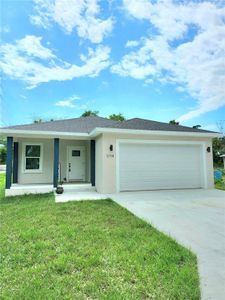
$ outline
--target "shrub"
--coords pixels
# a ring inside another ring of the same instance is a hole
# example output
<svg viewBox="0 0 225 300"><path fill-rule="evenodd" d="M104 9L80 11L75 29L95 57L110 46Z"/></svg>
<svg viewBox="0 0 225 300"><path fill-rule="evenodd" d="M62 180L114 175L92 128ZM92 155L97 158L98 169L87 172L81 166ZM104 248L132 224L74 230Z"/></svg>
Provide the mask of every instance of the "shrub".
<svg viewBox="0 0 225 300"><path fill-rule="evenodd" d="M6 162L6 149L7 148L4 147L0 148L0 162L1 164L5 164Z"/></svg>

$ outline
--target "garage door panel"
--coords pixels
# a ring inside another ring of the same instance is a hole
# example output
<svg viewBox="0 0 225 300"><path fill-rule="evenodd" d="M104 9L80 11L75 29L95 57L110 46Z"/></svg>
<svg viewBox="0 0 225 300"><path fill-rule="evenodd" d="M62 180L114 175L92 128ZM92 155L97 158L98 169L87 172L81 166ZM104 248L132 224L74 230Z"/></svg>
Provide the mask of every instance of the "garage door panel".
<svg viewBox="0 0 225 300"><path fill-rule="evenodd" d="M119 178L120 190L144 190L155 189L178 188L200 188L202 185L202 178L201 151L199 145L178 145L156 144L142 144L122 143L119 147Z"/></svg>

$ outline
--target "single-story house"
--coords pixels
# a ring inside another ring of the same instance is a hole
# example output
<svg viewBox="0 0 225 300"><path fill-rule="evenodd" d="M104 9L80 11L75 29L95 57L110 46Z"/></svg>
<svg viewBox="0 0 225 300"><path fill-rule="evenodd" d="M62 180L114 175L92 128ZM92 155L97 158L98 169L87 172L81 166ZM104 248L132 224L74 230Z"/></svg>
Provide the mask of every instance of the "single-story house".
<svg viewBox="0 0 225 300"><path fill-rule="evenodd" d="M1 133L7 137L6 195L16 195L15 186L32 186L30 192L34 191L38 192L38 185L45 184L53 188L62 180L67 183L90 183L100 193L112 193L124 191L153 190L161 189L214 188L213 175L212 138L218 136L218 133L177 125L136 118L123 121L116 121L105 118L92 116L38 123L5 127L0 129Z"/></svg>
<svg viewBox="0 0 225 300"><path fill-rule="evenodd" d="M225 170L225 154L224 154L220 156L223 160L224 168Z"/></svg>

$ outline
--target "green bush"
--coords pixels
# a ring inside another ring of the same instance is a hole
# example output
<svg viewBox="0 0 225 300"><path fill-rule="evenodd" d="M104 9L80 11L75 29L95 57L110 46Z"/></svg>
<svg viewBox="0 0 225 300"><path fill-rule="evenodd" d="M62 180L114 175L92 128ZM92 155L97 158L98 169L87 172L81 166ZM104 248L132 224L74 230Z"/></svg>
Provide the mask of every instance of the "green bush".
<svg viewBox="0 0 225 300"><path fill-rule="evenodd" d="M7 148L4 147L0 148L0 162L1 164L5 164L6 162L6 149Z"/></svg>

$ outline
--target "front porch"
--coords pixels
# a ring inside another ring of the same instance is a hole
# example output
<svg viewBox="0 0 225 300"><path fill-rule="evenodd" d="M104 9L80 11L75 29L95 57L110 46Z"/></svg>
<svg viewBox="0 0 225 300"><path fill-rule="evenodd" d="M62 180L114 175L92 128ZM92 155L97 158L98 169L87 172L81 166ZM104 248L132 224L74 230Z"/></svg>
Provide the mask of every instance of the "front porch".
<svg viewBox="0 0 225 300"><path fill-rule="evenodd" d="M65 191L82 188L90 188L94 189L95 185L95 140L91 140L83 138L75 139L77 138L63 139L55 138L51 139L47 138L19 138L7 137L6 180L5 196L9 196L37 193L46 193L54 191L58 184L63 183Z"/></svg>
<svg viewBox="0 0 225 300"><path fill-rule="evenodd" d="M107 195L103 194L99 194L95 189L96 188L90 184L92 183L65 183L64 185L63 183L64 193L62 194L57 194L55 193L55 189L52 184L12 184L11 188L5 190L5 196L14 196L30 194L38 194L54 192L55 194L55 201L58 203L63 202L83 200L98 200L107 198Z"/></svg>

